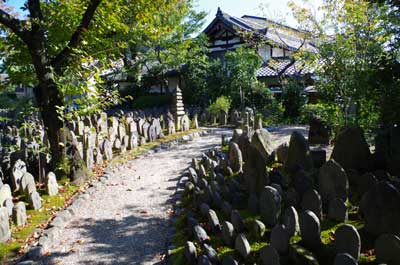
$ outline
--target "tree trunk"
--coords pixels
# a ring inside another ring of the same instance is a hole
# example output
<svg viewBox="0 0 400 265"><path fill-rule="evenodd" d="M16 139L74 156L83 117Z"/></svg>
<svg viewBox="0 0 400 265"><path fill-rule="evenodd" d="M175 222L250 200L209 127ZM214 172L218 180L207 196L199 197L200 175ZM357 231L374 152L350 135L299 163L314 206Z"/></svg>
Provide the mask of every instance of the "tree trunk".
<svg viewBox="0 0 400 265"><path fill-rule="evenodd" d="M52 158L52 166L54 171L65 159L65 140L64 133L63 129L64 125L57 111L57 107L63 105L60 97L58 93L55 95L50 96L49 100L45 105L43 102L39 102L37 96L36 98L41 111L43 121L48 137L50 147L50 151ZM47 89L41 89L44 91L50 91Z"/></svg>
<svg viewBox="0 0 400 265"><path fill-rule="evenodd" d="M53 70L59 75L63 75L63 68L69 64L73 52L81 43L83 39L83 34L89 29L89 25L94 16L96 10L102 0L90 0L83 15L80 23L73 33L67 45L50 61L47 53L45 44L49 42L48 35L41 9L41 5L39 0L27 0L25 6L29 13L29 20L20 20L0 9L0 23L12 31L26 44L32 58L32 62L34 66L38 83L37 87L34 90L35 97L41 114L50 145L50 152L52 156L52 163L53 169L58 169L65 157L65 145L63 127L63 123L59 116L57 107L63 106L63 100L53 74Z"/></svg>
<svg viewBox="0 0 400 265"><path fill-rule="evenodd" d="M58 114L57 109L58 106L62 106L62 101L58 93L59 92L55 93L51 90L56 90L56 86L54 87L49 87L48 84L41 83L34 91L36 101L40 111L49 142L52 165L53 170L56 170L65 157L65 139L63 129L63 123ZM42 95L47 94L46 97Z"/></svg>
<svg viewBox="0 0 400 265"><path fill-rule="evenodd" d="M31 54L39 84L34 90L34 93L37 104L42 117L44 126L46 131L50 147L52 169L59 171L60 163L64 161L65 157L65 139L63 129L63 122L59 116L57 107L64 105L56 83L43 46L37 42L34 49L31 49Z"/></svg>

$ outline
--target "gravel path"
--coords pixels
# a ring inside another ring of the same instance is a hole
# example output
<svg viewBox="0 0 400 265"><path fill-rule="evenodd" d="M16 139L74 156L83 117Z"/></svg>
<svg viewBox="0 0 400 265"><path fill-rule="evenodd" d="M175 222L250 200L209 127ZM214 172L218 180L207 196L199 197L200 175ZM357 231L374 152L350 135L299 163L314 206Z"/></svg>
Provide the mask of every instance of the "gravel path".
<svg viewBox="0 0 400 265"><path fill-rule="evenodd" d="M203 152L220 144L221 138L219 134L228 132L221 130L215 130L213 134L196 139L189 143L175 146L170 149L148 155L128 162L114 169L114 173L106 183L97 187L87 200L85 200L76 207L75 214L61 232L60 241L50 247L50 256L45 259L45 264L159 264L164 252L168 230L168 223L173 201L173 196L178 178L189 165L192 158L198 156Z"/></svg>
<svg viewBox="0 0 400 265"><path fill-rule="evenodd" d="M306 126L299 125L295 126L281 126L273 127L275 126L270 126L266 128L270 133L274 142L275 147L277 147L282 144L285 143L289 143L291 134L295 131L297 131L301 133L306 139L308 138L308 134L309 126Z"/></svg>
<svg viewBox="0 0 400 265"><path fill-rule="evenodd" d="M75 214L61 231L59 238L49 249L50 255L42 260L44 264L160 264L165 250L170 216L174 199L175 188L179 177L189 165L192 158L213 147L220 146L221 140L221 134L231 134L231 131L222 129L213 129L213 133L182 145L176 145L169 149L147 155L127 162L113 169L111 176L106 182L89 189L90 196L74 206ZM306 135L308 128L288 126L282 127L269 128L276 146L283 142L288 141L293 130L298 130Z"/></svg>
<svg viewBox="0 0 400 265"><path fill-rule="evenodd" d="M278 126L276 127L270 126L266 128L270 133L271 134L274 145L275 148L284 143L290 144L289 143L291 134L295 131L297 131L301 133L308 140L308 136L309 126L299 125L290 125L288 126ZM320 148L325 150L328 160L331 155L333 149L333 145L321 145L319 146L311 146L315 148L315 147Z"/></svg>

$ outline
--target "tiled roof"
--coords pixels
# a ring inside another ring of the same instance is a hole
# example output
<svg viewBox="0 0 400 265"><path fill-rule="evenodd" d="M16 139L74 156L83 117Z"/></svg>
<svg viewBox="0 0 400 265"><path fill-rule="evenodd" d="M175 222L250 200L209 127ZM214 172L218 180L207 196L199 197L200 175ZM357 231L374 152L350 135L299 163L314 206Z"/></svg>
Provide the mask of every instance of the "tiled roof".
<svg viewBox="0 0 400 265"><path fill-rule="evenodd" d="M203 31L206 32L212 28L215 23L221 21L234 28L240 31L253 31L264 37L266 41L272 42L279 46L286 48L290 50L294 50L298 49L302 44L304 49L313 52L317 52L312 41L308 40L304 41L303 37L306 32L284 25L280 23L269 20L265 18L245 15L240 18L238 17L232 16L218 9L216 17L212 23Z"/></svg>
<svg viewBox="0 0 400 265"><path fill-rule="evenodd" d="M273 59L269 61L268 62L268 63L263 65L260 69L258 69L256 73L257 77L271 77L278 76L278 74L281 74L285 76L303 75L312 73L313 72L311 68L307 65L300 61L296 61L293 65L290 66L285 70L285 67L289 65L292 62L288 59ZM283 73L280 72L284 71Z"/></svg>

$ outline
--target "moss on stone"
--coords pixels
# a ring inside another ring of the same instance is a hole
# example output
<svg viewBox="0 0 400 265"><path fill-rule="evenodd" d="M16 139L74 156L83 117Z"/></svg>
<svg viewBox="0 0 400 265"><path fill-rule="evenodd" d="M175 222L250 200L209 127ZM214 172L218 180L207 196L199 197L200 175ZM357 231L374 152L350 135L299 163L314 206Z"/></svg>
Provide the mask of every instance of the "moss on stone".
<svg viewBox="0 0 400 265"><path fill-rule="evenodd" d="M27 210L27 214L28 218L26 226L21 227L17 227L13 224L11 225L12 233L12 237L9 242L0 244L0 260L3 262L15 258L20 251L21 247L25 245L25 241L33 234L36 229L40 227L52 218L54 211L58 210L63 207L65 203L78 189L78 187L70 183L66 179L62 179L64 180L59 181L60 187L60 193L55 196L51 196L44 194L46 190L40 189L38 190L43 200L43 207L38 210ZM17 197L19 200L24 199L23 201L28 201L22 196ZM28 209L28 205L26 204L26 205Z"/></svg>

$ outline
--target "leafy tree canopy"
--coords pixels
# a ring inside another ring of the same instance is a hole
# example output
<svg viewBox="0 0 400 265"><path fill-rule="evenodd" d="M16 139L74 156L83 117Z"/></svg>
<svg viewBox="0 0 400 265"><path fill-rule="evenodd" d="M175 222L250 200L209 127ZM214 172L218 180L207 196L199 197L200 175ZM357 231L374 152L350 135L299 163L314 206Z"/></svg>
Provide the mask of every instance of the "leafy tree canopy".
<svg viewBox="0 0 400 265"><path fill-rule="evenodd" d="M318 54L305 53L301 55L316 68L317 84L322 100L338 104L341 108L341 114L345 123L356 123L368 128L376 127L380 123L389 124L399 122L400 118L399 107L400 95L399 47L398 43L400 19L392 12L399 8L384 1L378 4L363 0L364 1L331 0L333 1L325 1L320 10L321 16L317 17L309 10L302 8L291 3L292 8L303 29L309 30L315 37Z"/></svg>
<svg viewBox="0 0 400 265"><path fill-rule="evenodd" d="M52 61L53 72L61 83L70 86L63 92L74 93L81 93L88 89L88 80L101 74L102 70L114 67L117 60L123 58L125 49L129 47L159 47L162 51L167 44L171 46L177 44L166 40L182 40L183 35L193 24L183 19L190 15L196 16L191 9L192 2L175 0L169 1L159 0L151 1L141 0L137 1L119 0L103 1L74 0L70 1L40 1L41 21L29 14L19 23L22 28L28 30L35 26L39 26L45 32L45 49L48 56ZM1 28L0 55L4 61L2 69L9 74L11 82L31 86L36 86L38 82L30 53L22 38L7 27L2 24ZM84 29L79 28L83 22L85 13L94 2L99 2L89 25ZM80 34L79 45L75 47L70 47L74 35ZM58 60L64 57L63 51L69 55L67 62L59 65ZM2 10L6 10L6 5L2 3ZM24 9L30 8L26 2Z"/></svg>
<svg viewBox="0 0 400 265"><path fill-rule="evenodd" d="M26 16L22 18L16 17L7 5L7 1L0 2L0 55L3 60L2 68L7 72L12 83L34 86L35 99L47 132L54 164L62 163L65 155L64 146L63 123L61 119L65 106L71 104L69 95L74 96L84 94L91 95L80 99L79 104L101 106L113 101L105 100L96 105L103 97L95 92L102 82L101 75L107 70L118 67L118 60L124 56L123 51L128 47L145 45L150 41L162 40L186 31L180 30L179 26L190 27L184 20L191 12L192 1L172 0L139 0L135 1L125 0L71 0L67 1L59 0L46 1L34 0L27 0L23 8L28 12ZM115 99L117 95L106 95Z"/></svg>
<svg viewBox="0 0 400 265"><path fill-rule="evenodd" d="M227 88L232 91L232 99L237 105L239 101L243 108L245 103L244 99L249 98L257 82L256 72L261 66L261 60L260 56L256 53L254 49L241 47L233 51L227 52L225 56L226 63L226 67L228 74L228 83Z"/></svg>

